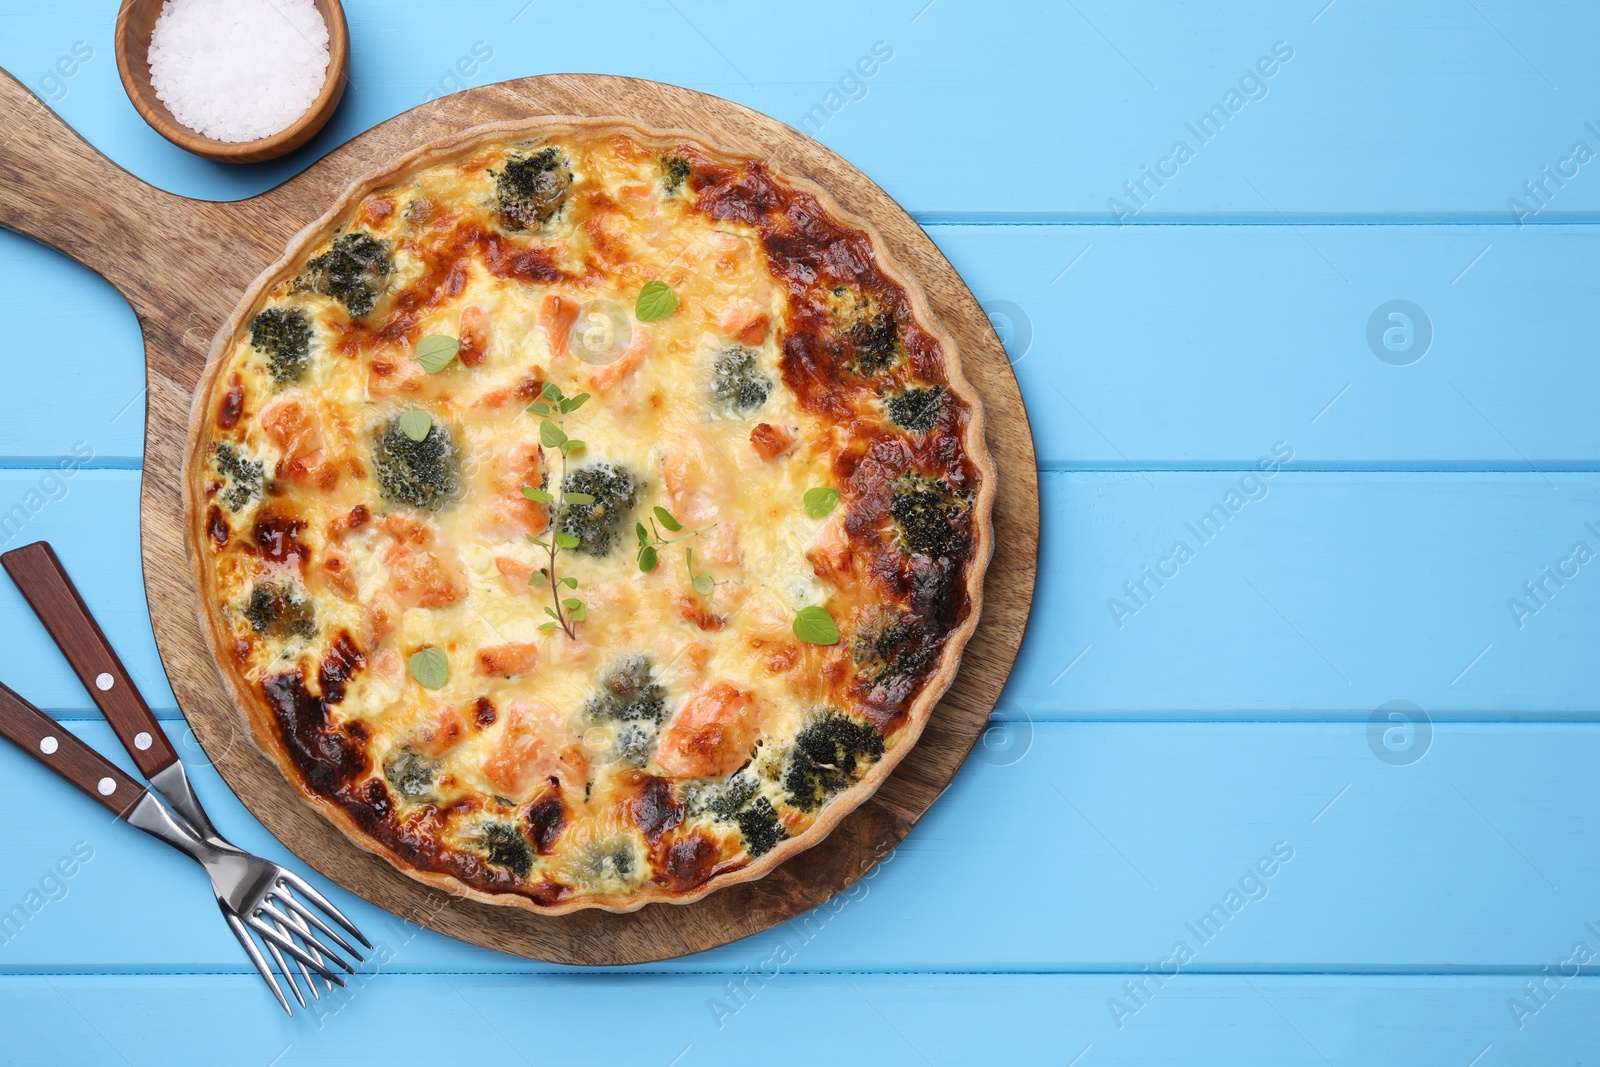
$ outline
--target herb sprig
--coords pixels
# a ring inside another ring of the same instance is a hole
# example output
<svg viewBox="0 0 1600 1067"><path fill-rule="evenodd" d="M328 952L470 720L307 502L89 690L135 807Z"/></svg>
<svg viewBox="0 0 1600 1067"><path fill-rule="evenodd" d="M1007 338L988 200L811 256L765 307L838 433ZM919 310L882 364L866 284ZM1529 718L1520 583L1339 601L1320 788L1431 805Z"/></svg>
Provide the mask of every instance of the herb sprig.
<svg viewBox="0 0 1600 1067"><path fill-rule="evenodd" d="M576 577L558 574L558 559L560 551L579 547L580 538L560 528L563 509L568 505L587 505L596 502L592 495L579 492L563 492L559 495L537 487L523 486L524 498L549 505L549 540L530 535L528 541L547 550L549 563L530 577L529 584L550 586L553 604L544 609L550 619L538 628L547 634L559 628L570 638L576 639L575 625L587 618L586 604L578 597L562 597L561 589L576 590L579 583ZM526 410L540 417L541 466L543 449L555 449L561 456L560 486L566 484L567 456L584 447L584 441L568 437L564 429L565 417L580 408L591 396L586 392L567 398L556 384L547 381L542 387L540 399L530 404Z"/></svg>
<svg viewBox="0 0 1600 1067"><path fill-rule="evenodd" d="M637 563L642 572L652 572L658 564L659 549L678 542L693 539L717 524L683 533L684 525L664 507L655 506L648 530L643 522L636 522L636 533L638 540ZM703 597L712 594L715 583L710 573L696 572L694 563L692 545L685 546L685 561L693 590ZM681 535L676 537L664 537L660 528Z"/></svg>

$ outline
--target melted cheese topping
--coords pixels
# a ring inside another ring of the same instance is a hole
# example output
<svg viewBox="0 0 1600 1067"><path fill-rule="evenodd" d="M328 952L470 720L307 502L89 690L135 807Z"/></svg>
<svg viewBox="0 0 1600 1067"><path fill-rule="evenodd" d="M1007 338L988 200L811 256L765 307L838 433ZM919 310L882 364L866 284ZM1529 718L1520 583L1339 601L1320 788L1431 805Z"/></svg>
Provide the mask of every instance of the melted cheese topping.
<svg viewBox="0 0 1600 1067"><path fill-rule="evenodd" d="M850 558L850 490L835 469L850 424L800 397L786 380L782 353L793 310L755 226L702 211L679 155L630 135L575 133L548 143L488 146L372 193L265 298L218 370L200 488L210 584L238 677L263 698L308 785L344 805L411 866L448 873L482 890L615 905L643 888L682 893L806 830L830 800L893 746L903 719L864 720L849 695L871 681L862 659L897 598ZM550 505L527 498L523 489L577 489L585 471L619 474L632 484L631 503L612 505L616 536L601 552L594 536L553 556L563 599L581 600L580 620L552 626ZM385 465L429 447L444 452L454 483L437 498L390 485ZM541 445L541 414L527 410L548 383L591 399L559 422L583 446L568 453ZM829 610L846 637L830 647L799 640L793 623L804 608ZM649 281L670 285L677 307L660 321L639 322L635 300ZM429 336L458 339L458 358L430 373L417 352ZM407 664L428 648L443 651L449 673L435 689ZM843 490L847 501L826 518L808 515L803 497L819 486ZM426 412L427 438L400 440L399 415ZM659 554L654 570L640 570L638 522ZM857 416L900 435L874 400ZM319 750L294 731L336 740ZM796 746L808 726L824 740ZM295 322L311 327L300 354ZM875 523L892 541L893 520Z"/></svg>

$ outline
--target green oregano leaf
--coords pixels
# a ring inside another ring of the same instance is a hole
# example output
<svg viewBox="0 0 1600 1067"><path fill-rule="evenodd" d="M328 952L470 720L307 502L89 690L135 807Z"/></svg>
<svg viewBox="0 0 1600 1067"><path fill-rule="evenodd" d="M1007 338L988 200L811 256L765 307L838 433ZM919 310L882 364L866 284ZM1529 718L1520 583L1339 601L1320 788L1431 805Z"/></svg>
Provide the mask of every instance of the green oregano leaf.
<svg viewBox="0 0 1600 1067"><path fill-rule="evenodd" d="M666 509L657 505L653 510L656 517L660 522L668 531L675 532L682 530L682 524Z"/></svg>
<svg viewBox="0 0 1600 1067"><path fill-rule="evenodd" d="M702 596L708 596L713 592L714 586L714 582L712 576L708 573L701 573L694 576L692 580L692 586L697 593Z"/></svg>
<svg viewBox="0 0 1600 1067"><path fill-rule="evenodd" d="M796 615L793 625L793 632L800 640L817 645L834 645L840 640L840 633L834 620L825 608L818 606L808 606L800 610Z"/></svg>
<svg viewBox="0 0 1600 1067"><path fill-rule="evenodd" d="M540 424L540 435L541 443L547 447L559 447L568 440L566 434L554 422L546 421Z"/></svg>
<svg viewBox="0 0 1600 1067"><path fill-rule="evenodd" d="M460 347L457 339L443 335L426 335L419 341L416 350L417 359L428 373L436 373L443 370L456 358Z"/></svg>
<svg viewBox="0 0 1600 1067"><path fill-rule="evenodd" d="M530 500L543 503L549 503L553 501L554 497L550 492L540 489L524 486L521 491L523 496Z"/></svg>
<svg viewBox="0 0 1600 1067"><path fill-rule="evenodd" d="M654 570L658 562L658 554L655 547L647 545L641 548L638 558L639 567L642 572L649 572Z"/></svg>
<svg viewBox="0 0 1600 1067"><path fill-rule="evenodd" d="M664 319L672 314L677 308L677 298L670 286L659 280L653 280L644 286L637 297L635 311L637 319L642 322L651 322Z"/></svg>
<svg viewBox="0 0 1600 1067"><path fill-rule="evenodd" d="M567 492L563 494L563 502L567 504L580 505L587 505L595 503L596 499L593 495L579 492Z"/></svg>
<svg viewBox="0 0 1600 1067"><path fill-rule="evenodd" d="M803 505L806 512L810 517L820 519L825 517L834 510L840 499L840 494L837 489L830 487L818 487L807 490L803 497Z"/></svg>
<svg viewBox="0 0 1600 1067"><path fill-rule="evenodd" d="M436 690L444 686L449 678L449 665L447 656L443 650L434 646L428 646L414 653L408 660L408 668L410 673L417 682L427 689Z"/></svg>
<svg viewBox="0 0 1600 1067"><path fill-rule="evenodd" d="M413 442L421 442L427 438L433 425L433 420L428 412L418 409L409 409L401 414L398 420L398 425L403 434Z"/></svg>
<svg viewBox="0 0 1600 1067"><path fill-rule="evenodd" d="M575 549L580 543L580 538L573 534L562 531L556 531L553 536L556 546L563 549Z"/></svg>

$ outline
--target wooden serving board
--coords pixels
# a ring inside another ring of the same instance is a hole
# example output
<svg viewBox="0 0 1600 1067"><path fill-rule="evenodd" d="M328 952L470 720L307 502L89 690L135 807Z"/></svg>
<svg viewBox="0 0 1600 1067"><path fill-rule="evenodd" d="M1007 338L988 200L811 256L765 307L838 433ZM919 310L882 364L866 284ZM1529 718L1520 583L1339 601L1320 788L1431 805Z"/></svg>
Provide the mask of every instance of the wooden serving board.
<svg viewBox="0 0 1600 1067"><path fill-rule="evenodd" d="M423 104L360 135L278 187L247 200L215 204L172 195L142 183L96 152L9 74L0 74L0 109L10 128L0 132L0 224L40 240L99 272L127 298L138 316L146 346L147 417L140 519L144 574L158 649L174 692L202 746L231 788L271 832L321 874L399 916L471 943L555 963L615 965L659 960L713 948L801 914L849 886L896 846L945 788L984 729L1020 646L1034 587L1039 530L1039 506L1034 447L1016 379L983 310L932 241L891 198L847 162L788 126L729 101L664 84L611 76L550 74L485 86ZM198 626L196 597L184 551L180 469L193 393L213 338L249 283L354 180L418 146L487 122L541 115L628 116L651 126L695 129L713 143L769 160L828 189L844 209L874 223L898 261L921 281L938 316L958 341L965 372L986 405L989 441L1002 477L995 513L996 550L986 581L982 621L966 650L959 675L916 746L882 787L826 839L758 882L729 887L688 906L656 904L626 915L590 910L556 918L462 900L415 882L352 843L305 802L252 742L226 694Z"/></svg>

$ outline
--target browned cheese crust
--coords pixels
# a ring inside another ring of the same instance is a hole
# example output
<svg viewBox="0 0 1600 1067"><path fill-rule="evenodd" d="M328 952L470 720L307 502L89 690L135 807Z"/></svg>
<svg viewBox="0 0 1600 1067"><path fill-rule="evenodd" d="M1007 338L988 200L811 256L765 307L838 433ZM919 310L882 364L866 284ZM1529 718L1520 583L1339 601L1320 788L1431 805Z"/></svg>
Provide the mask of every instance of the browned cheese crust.
<svg viewBox="0 0 1600 1067"><path fill-rule="evenodd" d="M255 741L313 804L355 841L419 880L477 899L550 913L686 901L761 875L822 838L878 787L921 734L978 620L995 482L977 399L920 287L891 263L877 234L812 185L682 133L647 130L621 120L548 119L483 127L417 152L355 186L253 285L217 340L196 400L185 475L188 536L208 642Z"/></svg>

